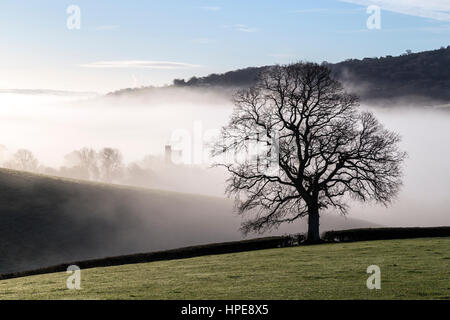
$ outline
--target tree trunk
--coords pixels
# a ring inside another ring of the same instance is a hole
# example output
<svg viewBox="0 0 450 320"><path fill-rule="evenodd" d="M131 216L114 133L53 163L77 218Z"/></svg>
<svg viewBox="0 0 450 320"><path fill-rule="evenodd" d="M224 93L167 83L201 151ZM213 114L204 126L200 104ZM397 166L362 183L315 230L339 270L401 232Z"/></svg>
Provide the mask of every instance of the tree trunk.
<svg viewBox="0 0 450 320"><path fill-rule="evenodd" d="M317 205L313 205L309 208L308 213L308 227L307 242L310 243L315 243L320 242L319 223L319 212L318 207Z"/></svg>

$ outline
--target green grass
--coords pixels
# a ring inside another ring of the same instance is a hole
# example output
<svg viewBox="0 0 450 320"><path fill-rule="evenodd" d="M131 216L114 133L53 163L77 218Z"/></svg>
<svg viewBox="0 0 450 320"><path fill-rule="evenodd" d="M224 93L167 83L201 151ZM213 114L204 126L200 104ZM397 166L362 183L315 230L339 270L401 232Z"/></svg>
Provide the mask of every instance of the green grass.
<svg viewBox="0 0 450 320"><path fill-rule="evenodd" d="M0 298L7 299L450 299L450 238L424 238L419 239L374 241L297 247L198 257L194 258L111 267L87 269L82 271L81 290L67 290L66 285L67 273L47 274L0 281ZM366 268L374 264L381 268L381 290L367 290L366 285L367 275Z"/></svg>

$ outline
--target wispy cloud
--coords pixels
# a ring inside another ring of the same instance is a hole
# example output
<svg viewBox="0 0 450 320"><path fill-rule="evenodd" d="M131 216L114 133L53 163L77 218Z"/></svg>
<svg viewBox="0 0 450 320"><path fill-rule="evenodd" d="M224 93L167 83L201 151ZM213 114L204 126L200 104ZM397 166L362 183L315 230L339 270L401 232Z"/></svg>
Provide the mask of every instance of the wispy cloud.
<svg viewBox="0 0 450 320"><path fill-rule="evenodd" d="M378 5L381 9L398 13L441 21L450 21L450 0L339 0L343 2L366 6L373 5Z"/></svg>
<svg viewBox="0 0 450 320"><path fill-rule="evenodd" d="M218 11L222 10L222 7L216 6L203 6L199 8L205 11Z"/></svg>
<svg viewBox="0 0 450 320"><path fill-rule="evenodd" d="M102 26L98 26L94 29L96 30L101 31L108 31L115 30L119 29L120 26L116 25L100 25Z"/></svg>
<svg viewBox="0 0 450 320"><path fill-rule="evenodd" d="M291 11L294 13L308 13L325 12L331 10L327 8L311 8L309 9L302 9Z"/></svg>
<svg viewBox="0 0 450 320"><path fill-rule="evenodd" d="M138 68L161 69L173 69L192 68L199 67L199 65L184 63L180 62L160 61L136 60L117 60L115 61L100 61L81 65L82 67L101 68Z"/></svg>
<svg viewBox="0 0 450 320"><path fill-rule="evenodd" d="M244 24L235 24L233 25L223 25L224 28L227 28L242 32L251 33L258 31L258 29L251 27L248 26Z"/></svg>
<svg viewBox="0 0 450 320"><path fill-rule="evenodd" d="M242 32L253 33L251 32L256 32L257 30L256 28L250 27L246 25L242 24L235 24L234 27L237 30Z"/></svg>
<svg viewBox="0 0 450 320"><path fill-rule="evenodd" d="M351 9L346 9L326 8L310 8L306 9L300 9L291 11L292 13L307 14L321 13L342 14L353 14L358 13L364 10L363 8Z"/></svg>
<svg viewBox="0 0 450 320"><path fill-rule="evenodd" d="M200 44L206 44L215 43L216 41L215 39L207 38L203 37L205 38L197 38L192 40L192 42Z"/></svg>

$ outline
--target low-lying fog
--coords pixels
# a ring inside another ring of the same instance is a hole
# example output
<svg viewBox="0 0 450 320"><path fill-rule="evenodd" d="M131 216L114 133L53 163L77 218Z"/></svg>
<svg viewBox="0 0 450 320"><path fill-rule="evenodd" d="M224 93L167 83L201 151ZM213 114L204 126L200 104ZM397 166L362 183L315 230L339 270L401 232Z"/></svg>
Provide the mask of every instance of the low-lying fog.
<svg viewBox="0 0 450 320"><path fill-rule="evenodd" d="M52 167L64 166L64 156L72 151L86 146L96 149L111 147L119 149L123 153L125 163L141 161L147 154L163 156L165 144L173 143L173 136L189 132L192 140L192 145L198 146L202 136L211 134L225 124L232 110L232 105L221 96L216 100L212 94L166 91L167 99L163 96L151 99L103 98L42 94L0 93L0 144L4 146L1 160L5 160L19 148L24 148L32 151L41 164ZM403 138L402 146L409 154L405 168L404 186L398 199L390 208L357 204L351 207L350 217L363 219L384 225L413 226L450 225L450 172L449 168L450 146L450 112L416 108L405 107L393 109L372 109L386 127L400 133ZM163 172L167 179L153 186L172 190L221 196L223 188L223 176L221 172L198 169L202 174L192 171L191 179L181 178L175 173ZM198 162L194 155L202 150L194 150L191 159Z"/></svg>
<svg viewBox="0 0 450 320"><path fill-rule="evenodd" d="M382 123L389 129L400 133L402 137L402 148L407 151L409 156L404 167L404 184L398 199L388 208L377 206L357 205L352 208L350 216L365 219L386 225L403 226L423 226L450 225L450 110L429 110L405 107L393 110L379 109L372 109Z"/></svg>

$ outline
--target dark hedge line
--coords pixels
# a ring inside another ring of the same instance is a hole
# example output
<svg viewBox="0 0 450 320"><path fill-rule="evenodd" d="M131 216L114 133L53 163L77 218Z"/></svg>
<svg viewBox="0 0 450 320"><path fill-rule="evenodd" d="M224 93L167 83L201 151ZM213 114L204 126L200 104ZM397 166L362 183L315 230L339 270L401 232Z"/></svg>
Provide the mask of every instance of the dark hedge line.
<svg viewBox="0 0 450 320"><path fill-rule="evenodd" d="M143 263L156 261L188 258L200 256L242 252L247 251L294 246L298 245L307 244L304 234L289 235L246 240L193 246L169 250L147 253L136 254L81 261L76 261L38 269L29 271L4 274L0 275L0 280L15 278L33 275L66 271L68 266L72 265L76 265L82 269L122 265L127 264ZM322 236L322 242L341 242L398 239L431 237L450 237L450 227L405 227L403 228L373 228L355 229L325 232Z"/></svg>
<svg viewBox="0 0 450 320"><path fill-rule="evenodd" d="M29 271L4 274L0 275L0 280L27 276L48 273L61 272L66 271L68 266L72 265L76 265L82 269L98 267L114 266L128 264L142 263L156 261L178 259L189 258L198 256L222 254L256 250L291 246L297 244L301 240L296 236L279 236L275 237L269 237L238 241L193 246L169 250L147 253L136 254L105 258L81 261L76 261Z"/></svg>
<svg viewBox="0 0 450 320"><path fill-rule="evenodd" d="M450 227L402 227L400 228L366 228L335 231L328 231L323 234L322 239L327 242L345 242L354 241L377 240L400 239L430 237L446 237L450 236Z"/></svg>

